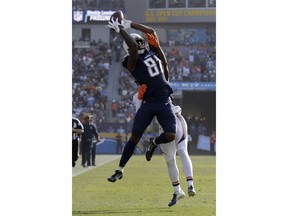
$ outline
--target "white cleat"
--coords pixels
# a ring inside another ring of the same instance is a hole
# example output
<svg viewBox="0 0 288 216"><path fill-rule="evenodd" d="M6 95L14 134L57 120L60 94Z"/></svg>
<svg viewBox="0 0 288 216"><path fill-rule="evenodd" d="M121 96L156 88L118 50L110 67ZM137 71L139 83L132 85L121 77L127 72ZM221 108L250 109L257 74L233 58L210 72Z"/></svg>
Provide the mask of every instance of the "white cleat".
<svg viewBox="0 0 288 216"><path fill-rule="evenodd" d="M185 194L183 190L182 189L177 193L176 191L173 195L173 198L172 199L168 205L170 207L176 204L178 200L184 198L185 196Z"/></svg>
<svg viewBox="0 0 288 216"><path fill-rule="evenodd" d="M188 194L190 198L192 196L193 198L196 194L196 192L193 186L189 186L191 187L188 187Z"/></svg>

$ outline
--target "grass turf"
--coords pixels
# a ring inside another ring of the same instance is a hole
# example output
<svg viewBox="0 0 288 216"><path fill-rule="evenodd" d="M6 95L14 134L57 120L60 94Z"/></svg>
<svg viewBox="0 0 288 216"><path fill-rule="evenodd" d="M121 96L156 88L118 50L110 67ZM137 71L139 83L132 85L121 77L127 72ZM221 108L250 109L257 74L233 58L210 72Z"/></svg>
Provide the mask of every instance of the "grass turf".
<svg viewBox="0 0 288 216"><path fill-rule="evenodd" d="M177 204L168 208L168 202L172 199L173 189L168 174L164 157L159 155L154 155L151 161L147 162L144 155L134 155L129 161L126 166L123 178L113 183L107 181L107 177L113 174L118 165L119 159L72 178L72 190L73 195L72 200L72 215L78 216L83 215L126 215L182 215L205 216L211 216L216 215L216 156L191 156L194 172L194 185L197 193L195 197L189 197L187 193L187 184L180 159L177 155L177 161L180 177L180 183L182 188L186 194L186 198L178 200Z"/></svg>

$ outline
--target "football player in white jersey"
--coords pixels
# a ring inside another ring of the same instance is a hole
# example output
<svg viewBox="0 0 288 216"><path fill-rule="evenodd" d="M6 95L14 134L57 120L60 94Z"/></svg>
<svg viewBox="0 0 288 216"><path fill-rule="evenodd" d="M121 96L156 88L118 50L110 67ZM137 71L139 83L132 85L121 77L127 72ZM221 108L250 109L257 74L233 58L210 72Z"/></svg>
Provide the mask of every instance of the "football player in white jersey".
<svg viewBox="0 0 288 216"><path fill-rule="evenodd" d="M189 156L187 148L188 143L188 139L187 124L184 118L181 114L181 110L180 106L173 105L173 110L176 116L176 136L175 140L167 144L159 144L165 158L168 170L168 172L174 191L172 199L167 206L172 206L176 204L178 200L185 197L185 192L181 189L179 177L179 170L176 161L176 154L177 152L181 160L182 166L184 172L186 177L188 190L188 194L190 197L196 195L196 192L194 188L193 177L193 167L192 162ZM137 111L140 106L141 106L142 100L139 100L137 92L132 99ZM139 94L143 94L146 90L146 86L140 86L139 90ZM162 128L160 126L160 133L162 132Z"/></svg>

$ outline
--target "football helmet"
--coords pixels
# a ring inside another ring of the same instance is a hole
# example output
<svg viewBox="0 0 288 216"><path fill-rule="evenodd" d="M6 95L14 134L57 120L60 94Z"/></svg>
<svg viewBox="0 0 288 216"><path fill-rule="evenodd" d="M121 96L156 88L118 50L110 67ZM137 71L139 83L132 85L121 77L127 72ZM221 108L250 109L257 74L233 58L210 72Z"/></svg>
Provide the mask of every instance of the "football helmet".
<svg viewBox="0 0 288 216"><path fill-rule="evenodd" d="M132 36L134 38L138 45L138 54L142 54L146 51L145 50L149 51L149 47L147 42L140 35L135 33L131 33L130 36ZM127 54L128 56L129 54L129 48L124 40L123 45L123 47L125 51Z"/></svg>

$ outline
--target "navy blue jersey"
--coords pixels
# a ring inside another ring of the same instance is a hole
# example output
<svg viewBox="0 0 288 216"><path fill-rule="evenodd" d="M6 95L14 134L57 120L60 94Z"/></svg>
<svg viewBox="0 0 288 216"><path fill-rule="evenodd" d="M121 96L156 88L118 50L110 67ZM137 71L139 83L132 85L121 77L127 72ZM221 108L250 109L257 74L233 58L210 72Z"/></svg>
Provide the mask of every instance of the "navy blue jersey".
<svg viewBox="0 0 288 216"><path fill-rule="evenodd" d="M130 72L139 85L146 84L147 86L147 90L144 96L143 100L150 101L157 101L166 100L173 92L171 88L165 78L162 62L157 56L154 52L149 52L145 51L145 53L138 56L136 67L134 71ZM127 70L127 64L129 56L126 56L123 61L123 65Z"/></svg>
<svg viewBox="0 0 288 216"><path fill-rule="evenodd" d="M95 138L99 137L98 136L98 134L95 126L91 124L87 123L85 123L83 124L84 128L84 133L82 134L82 138L83 140L92 139L94 135Z"/></svg>

